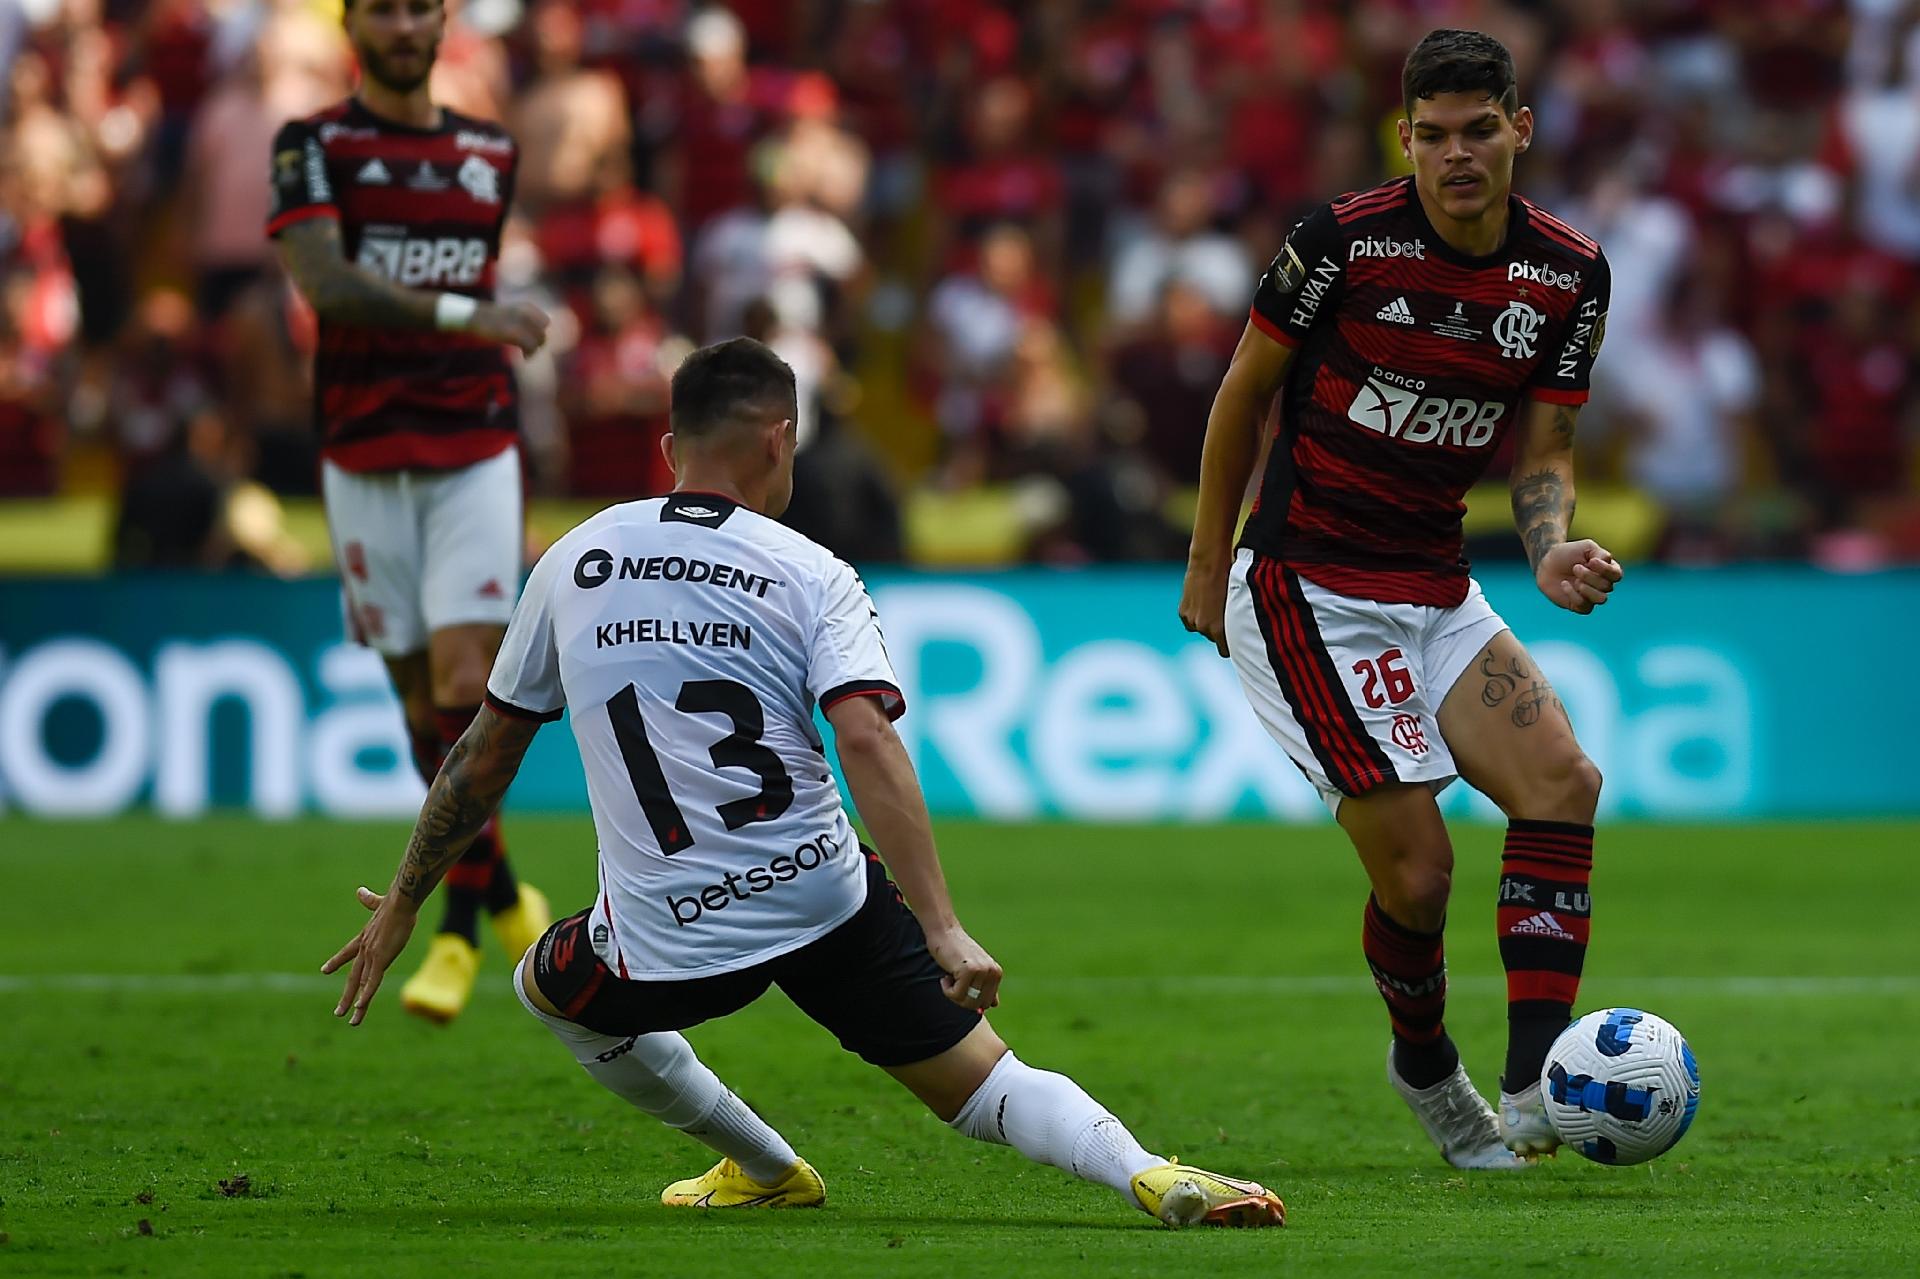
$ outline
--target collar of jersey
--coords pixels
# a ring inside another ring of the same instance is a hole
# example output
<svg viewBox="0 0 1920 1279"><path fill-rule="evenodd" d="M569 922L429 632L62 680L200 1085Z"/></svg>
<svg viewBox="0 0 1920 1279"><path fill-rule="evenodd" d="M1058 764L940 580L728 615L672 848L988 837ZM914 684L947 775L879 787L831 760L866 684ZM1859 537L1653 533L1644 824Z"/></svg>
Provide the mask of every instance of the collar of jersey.
<svg viewBox="0 0 1920 1279"><path fill-rule="evenodd" d="M742 503L731 497L714 491L690 489L686 490L675 490L664 496L669 504L677 503L682 499L698 497L720 503L735 509L745 509Z"/></svg>
<svg viewBox="0 0 1920 1279"><path fill-rule="evenodd" d="M416 126L397 121L373 111L356 94L349 98L350 110L364 119L375 123L381 128L397 132L422 136L432 136L446 132L452 125L452 112L444 106L440 106L441 124L432 128Z"/></svg>

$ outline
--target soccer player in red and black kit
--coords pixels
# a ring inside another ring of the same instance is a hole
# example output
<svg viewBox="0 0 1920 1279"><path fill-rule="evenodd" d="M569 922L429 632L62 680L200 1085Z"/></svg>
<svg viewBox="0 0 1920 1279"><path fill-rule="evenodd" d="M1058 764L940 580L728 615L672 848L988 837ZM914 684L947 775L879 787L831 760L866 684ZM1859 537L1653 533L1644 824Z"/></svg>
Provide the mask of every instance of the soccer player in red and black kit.
<svg viewBox="0 0 1920 1279"><path fill-rule="evenodd" d="M517 156L504 130L434 105L427 84L447 17L441 0L345 0L344 23L364 76L356 96L279 131L272 150L273 209L268 227L288 271L319 317L319 339L314 372L316 416L322 435L322 489L352 633L383 656L403 707L416 766L429 783L477 709L519 585L523 529L515 386L505 347L532 354L543 344L548 318L533 305L492 302L500 229L512 196ZM458 1014L470 995L479 960L477 918L483 906L514 961L552 922L544 896L514 879L492 823L450 873L446 916L419 973L402 988L408 1010L443 1023Z"/></svg>
<svg viewBox="0 0 1920 1279"><path fill-rule="evenodd" d="M1440 29L1423 38L1404 64L1401 145L1414 174L1321 206L1298 225L1258 286L1250 319L1210 412L1181 619L1232 658L1255 713L1332 806L1372 881L1362 934L1364 954L1392 1019L1388 1075L1450 1164L1465 1168L1517 1168L1558 1146L1537 1083L1547 1048L1569 1019L1588 942L1593 822L1601 780L1540 668L1485 601L1462 556L1463 497L1511 431L1518 431L1510 482L1515 519L1539 588L1555 604L1581 615L1604 603L1623 572L1596 542L1572 539L1574 426L1604 329L1610 269L1595 242L1510 190L1514 160L1533 136L1507 49L1482 33ZM1444 1027L1445 975L1442 941L1454 858L1434 794L1458 775L1493 799L1509 818L1498 905L1499 946L1508 976L1509 1043L1498 1116L1473 1086ZM1267 408L1278 392L1281 414L1258 498L1236 551L1232 538Z"/></svg>

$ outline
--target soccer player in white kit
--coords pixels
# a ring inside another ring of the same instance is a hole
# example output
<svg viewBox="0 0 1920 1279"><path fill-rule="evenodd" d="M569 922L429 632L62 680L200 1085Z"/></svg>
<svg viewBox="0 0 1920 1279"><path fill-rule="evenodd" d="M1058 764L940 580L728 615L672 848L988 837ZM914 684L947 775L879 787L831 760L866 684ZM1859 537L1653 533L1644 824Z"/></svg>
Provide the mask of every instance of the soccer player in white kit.
<svg viewBox="0 0 1920 1279"><path fill-rule="evenodd" d="M666 1186L663 1204L701 1207L814 1206L826 1198L821 1176L698 1060L680 1030L743 1008L774 984L849 1050L893 1076L958 1131L1108 1186L1167 1225L1280 1226L1285 1207L1266 1187L1168 1161L1143 1149L1123 1124L1068 1078L1021 1063L987 1021L1003 972L958 922L941 870L924 801L893 722L905 709L866 590L852 568L776 520L791 498L796 412L793 371L766 347L745 337L694 352L673 377L669 451L677 482L672 495L608 508L562 537L535 566L492 671L485 704L434 782L399 870L386 894L358 890L373 918L323 969L352 965L335 1012L357 1026L435 885L494 810L539 726L569 710L597 829L600 889L592 906L552 926L515 972L517 994L601 1085L723 1156L706 1174ZM861 845L844 810L813 715L817 705L832 724L847 786L887 863Z"/></svg>

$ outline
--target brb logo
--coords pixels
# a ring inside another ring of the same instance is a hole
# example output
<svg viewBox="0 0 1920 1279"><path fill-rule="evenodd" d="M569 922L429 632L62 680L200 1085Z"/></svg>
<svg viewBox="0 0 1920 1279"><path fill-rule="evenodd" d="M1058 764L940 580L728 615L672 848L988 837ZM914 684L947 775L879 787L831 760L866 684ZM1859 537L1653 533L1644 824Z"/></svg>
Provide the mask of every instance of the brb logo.
<svg viewBox="0 0 1920 1279"><path fill-rule="evenodd" d="M1399 374L1375 366L1367 381L1358 390L1349 408L1349 420L1370 430L1411 443L1447 445L1464 448L1481 448L1489 444L1507 410L1505 402L1441 396L1423 396L1426 380Z"/></svg>
<svg viewBox="0 0 1920 1279"><path fill-rule="evenodd" d="M444 285L472 286L480 282L487 263L487 243L479 238L424 238L367 235L361 242L357 258L358 265L394 283L409 287Z"/></svg>
<svg viewBox="0 0 1920 1279"><path fill-rule="evenodd" d="M1363 258L1406 258L1424 261L1426 256L1423 241L1417 239L1408 241L1362 237L1351 242L1349 246L1348 262Z"/></svg>

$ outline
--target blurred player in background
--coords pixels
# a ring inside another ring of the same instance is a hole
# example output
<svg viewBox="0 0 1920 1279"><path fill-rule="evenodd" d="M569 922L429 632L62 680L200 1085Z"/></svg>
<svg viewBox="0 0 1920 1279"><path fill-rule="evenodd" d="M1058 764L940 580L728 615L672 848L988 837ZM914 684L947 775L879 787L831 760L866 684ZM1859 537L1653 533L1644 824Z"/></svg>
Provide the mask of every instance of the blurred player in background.
<svg viewBox="0 0 1920 1279"><path fill-rule="evenodd" d="M672 378L670 450L677 484L672 495L610 507L561 538L536 565L488 683L486 701L435 782L401 866L385 896L358 890L374 918L324 969L353 964L336 1012L358 1023L439 878L493 811L539 726L570 709L598 834L600 891L592 906L556 924L523 960L514 980L521 999L602 1086L723 1155L707 1174L667 1186L664 1204L701 1207L812 1206L825 1200L821 1176L696 1058L680 1030L742 1009L775 984L847 1049L888 1072L958 1131L1105 1185L1169 1225L1279 1226L1285 1210L1265 1187L1180 1165L1144 1151L1124 1125L1067 1077L1021 1063L982 1015L996 1004L1002 969L961 927L949 896L916 775L891 722L906 709L867 593L853 569L778 520L791 498L798 411L793 370L767 347L742 337L693 353ZM832 725L848 788L905 896L852 830L813 718L816 704Z"/></svg>
<svg viewBox="0 0 1920 1279"><path fill-rule="evenodd" d="M317 422L322 435L322 490L352 634L383 655L404 711L415 764L428 783L475 714L517 592L522 556L523 522L515 386L505 346L532 353L543 344L548 318L531 304L499 305L491 301L500 229L512 197L517 151L503 129L434 105L427 85L446 20L441 0L346 0L344 22L364 76L357 95L280 131L273 146L270 236L320 323L314 378ZM458 1014L470 995L479 960L477 919L484 906L509 957L517 959L550 923L548 903L533 887L517 883L491 821L450 873L446 915L420 970L401 992L408 1010L443 1023Z"/></svg>
<svg viewBox="0 0 1920 1279"><path fill-rule="evenodd" d="M1532 112L1519 105L1512 56L1498 41L1474 31L1436 30L1420 42L1404 64L1401 145L1414 174L1324 205L1300 222L1258 286L1251 316L1211 410L1181 620L1232 657L1255 713L1327 800L1357 849L1373 887L1364 914L1363 951L1393 1022L1388 1076L1451 1165L1511 1169L1559 1145L1539 1098L1544 1053L1570 1018L1588 940L1593 822L1601 781L1542 671L1484 599L1462 556L1463 498L1513 429L1512 510L1540 591L1560 607L1583 614L1604 603L1623 571L1593 540L1571 540L1574 423L1604 331L1610 268L1595 242L1511 191L1513 161L1532 139ZM1494 800L1509 817L1498 907L1499 946L1508 977L1509 1042L1498 1116L1471 1084L1443 1022L1446 987L1442 938L1454 858L1434 794L1458 775ZM1281 412L1260 492L1236 551L1233 530L1260 443L1260 425L1276 392Z"/></svg>

